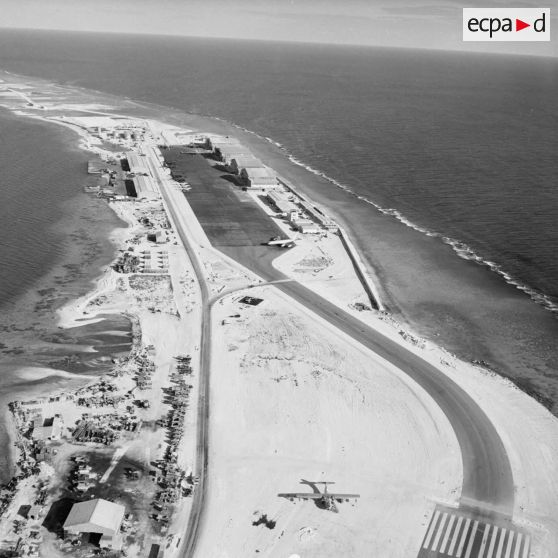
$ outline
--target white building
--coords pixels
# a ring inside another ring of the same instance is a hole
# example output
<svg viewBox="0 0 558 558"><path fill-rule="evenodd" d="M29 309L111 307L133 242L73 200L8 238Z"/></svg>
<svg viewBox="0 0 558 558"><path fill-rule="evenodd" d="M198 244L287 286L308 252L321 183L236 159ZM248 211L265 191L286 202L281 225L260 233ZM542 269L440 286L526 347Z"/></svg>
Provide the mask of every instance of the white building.
<svg viewBox="0 0 558 558"><path fill-rule="evenodd" d="M289 221L293 227L298 231L302 233L308 234L312 234L321 232L321 228L317 223L302 216L300 212L295 210L288 212L288 217Z"/></svg>
<svg viewBox="0 0 558 558"><path fill-rule="evenodd" d="M140 156L135 152L127 152L126 157L130 171L131 172L137 174L149 174L149 170L145 161L145 157Z"/></svg>
<svg viewBox="0 0 558 558"><path fill-rule="evenodd" d="M245 185L253 189L268 189L276 187L278 185L277 178L273 171L266 167L255 167L251 168L242 168L240 174L241 179Z"/></svg>
<svg viewBox="0 0 558 558"><path fill-rule="evenodd" d="M331 219L322 212L316 207L306 202L301 201L300 204L304 210L310 217L313 220L323 227L328 230L336 230L339 228L336 222Z"/></svg>
<svg viewBox="0 0 558 558"><path fill-rule="evenodd" d="M71 535L90 534L101 534L100 545L102 547L116 549L120 547L120 528L125 514L125 510L124 506L102 499L93 499L91 500L77 503L73 505L69 514L64 523L64 532Z"/></svg>
<svg viewBox="0 0 558 558"><path fill-rule="evenodd" d="M267 197L272 204L276 207L279 213L283 215L287 215L293 211L298 211L295 205L287 199L287 198L282 192L276 191L270 191L267 195Z"/></svg>
<svg viewBox="0 0 558 558"><path fill-rule="evenodd" d="M263 166L262 162L258 159L250 155L239 155L231 158L230 163L227 164L227 170L235 174L240 174L242 168L255 168Z"/></svg>
<svg viewBox="0 0 558 558"><path fill-rule="evenodd" d="M55 415L54 417L48 418L43 421L34 421L32 435L35 440L56 440L60 438L62 429L62 421L60 415ZM35 422L39 422L39 424L35 424Z"/></svg>

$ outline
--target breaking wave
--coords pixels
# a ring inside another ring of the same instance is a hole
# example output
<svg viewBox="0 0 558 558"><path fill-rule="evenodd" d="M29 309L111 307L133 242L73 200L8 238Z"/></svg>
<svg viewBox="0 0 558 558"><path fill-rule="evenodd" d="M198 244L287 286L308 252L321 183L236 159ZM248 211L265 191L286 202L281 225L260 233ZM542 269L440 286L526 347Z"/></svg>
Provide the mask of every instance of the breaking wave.
<svg viewBox="0 0 558 558"><path fill-rule="evenodd" d="M465 260L474 262L489 269L503 278L509 284L528 295L535 303L558 315L558 300L557 300L522 282L515 278L495 262L485 259L479 255L466 243L421 226L413 222L406 217L397 209L384 207L366 197L356 193L351 188L313 167L300 160L287 150L285 146L269 137L261 135L223 118L217 117L211 117L230 126L252 135L275 146L281 150L291 162L300 167L325 180L359 200L372 206L383 215L390 216L397 220L406 226L429 237L436 238L453 249L457 256Z"/></svg>

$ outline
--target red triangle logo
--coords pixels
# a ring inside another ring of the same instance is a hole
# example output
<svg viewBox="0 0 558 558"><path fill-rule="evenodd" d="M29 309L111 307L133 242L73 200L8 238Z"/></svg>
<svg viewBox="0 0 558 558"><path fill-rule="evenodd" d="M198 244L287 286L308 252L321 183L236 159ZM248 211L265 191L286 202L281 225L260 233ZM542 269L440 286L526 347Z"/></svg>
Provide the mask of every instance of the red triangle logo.
<svg viewBox="0 0 558 558"><path fill-rule="evenodd" d="M531 25L519 19L516 19L516 31L519 31L524 29L531 26Z"/></svg>

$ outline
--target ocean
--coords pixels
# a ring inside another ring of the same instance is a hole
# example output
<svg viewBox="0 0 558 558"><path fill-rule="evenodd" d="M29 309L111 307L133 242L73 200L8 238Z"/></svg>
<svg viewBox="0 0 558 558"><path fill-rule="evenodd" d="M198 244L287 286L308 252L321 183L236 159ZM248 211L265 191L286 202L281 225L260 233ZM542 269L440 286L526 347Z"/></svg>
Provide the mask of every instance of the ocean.
<svg viewBox="0 0 558 558"><path fill-rule="evenodd" d="M98 323L59 331L55 310L68 301L83 295L92 288L92 281L113 258L115 249L106 233L124 225L107 207L105 202L85 193L84 187L92 182L86 172L87 154L78 149L75 134L65 129L16 116L0 108L0 167L1 171L0 246L2 269L0 276L0 442L0 481L9 478L12 469L5 421L8 402L20 397L33 397L47 394L52 389L79 385L83 378L98 375L109 368L111 357L127 354L130 348L130 323L126 317L110 316Z"/></svg>
<svg viewBox="0 0 558 558"><path fill-rule="evenodd" d="M506 376L558 415L558 262L556 256L558 244L558 165L555 152L558 141L558 60L544 58L353 47L99 34L1 30L0 35L0 69L138 101L153 115L165 114L174 122L235 133L269 164L326 207L348 230L377 280L387 307L401 322L467 360L481 361ZM15 249L8 274L16 277L29 262L20 261ZM34 278L41 274L44 267L30 268ZM20 149L28 149L26 137L20 137ZM15 188L14 199L26 194Z"/></svg>

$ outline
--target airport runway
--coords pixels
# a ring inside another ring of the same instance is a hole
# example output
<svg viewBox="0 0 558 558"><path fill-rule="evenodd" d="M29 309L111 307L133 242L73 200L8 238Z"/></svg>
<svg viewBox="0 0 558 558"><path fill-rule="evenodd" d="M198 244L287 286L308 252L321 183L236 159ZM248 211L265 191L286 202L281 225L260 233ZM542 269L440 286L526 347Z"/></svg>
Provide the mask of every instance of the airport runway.
<svg viewBox="0 0 558 558"><path fill-rule="evenodd" d="M279 289L397 367L424 388L440 407L452 425L460 446L462 456L464 476L461 499L462 508L477 509L482 513L496 512L511 517L513 511L514 493L513 477L508 457L499 435L486 415L473 399L465 391L438 369L421 358L375 330L327 300L295 281L285 281L274 285ZM274 281L288 278L272 266L272 260L282 252L278 247L274 253L264 246L219 247L226 254L253 271L267 281Z"/></svg>

